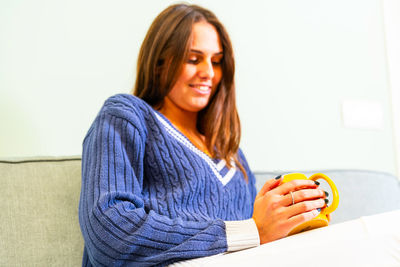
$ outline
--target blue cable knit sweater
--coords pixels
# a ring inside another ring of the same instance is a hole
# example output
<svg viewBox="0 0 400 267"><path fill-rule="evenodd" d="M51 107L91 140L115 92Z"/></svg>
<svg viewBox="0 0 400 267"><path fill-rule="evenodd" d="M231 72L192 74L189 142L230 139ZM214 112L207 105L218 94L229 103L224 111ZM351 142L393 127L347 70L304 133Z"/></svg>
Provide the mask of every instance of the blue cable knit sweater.
<svg viewBox="0 0 400 267"><path fill-rule="evenodd" d="M176 261L222 253L227 250L226 234L224 221L251 219L256 191L254 177L250 170L243 154L239 150L239 158L247 172L249 180L247 184L239 169L234 168L228 169L224 161L212 159L199 150L162 115L142 100L131 95L116 95L107 100L88 132L83 144L82 165L82 187L79 208L79 220L85 243L83 266L138 266L165 265Z"/></svg>

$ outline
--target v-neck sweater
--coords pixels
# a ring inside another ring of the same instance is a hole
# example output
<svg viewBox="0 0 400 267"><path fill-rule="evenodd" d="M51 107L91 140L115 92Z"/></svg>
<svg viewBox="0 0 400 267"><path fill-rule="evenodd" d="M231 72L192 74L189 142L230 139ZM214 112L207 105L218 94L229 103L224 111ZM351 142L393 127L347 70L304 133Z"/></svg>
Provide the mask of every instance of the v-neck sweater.
<svg viewBox="0 0 400 267"><path fill-rule="evenodd" d="M238 157L248 176L247 182L242 172L235 166L229 169L223 160L213 159L198 149L161 114L142 100L132 95L120 94L107 99L90 128L83 142L82 165L82 186L79 207L79 220L85 243L83 266L97 265L114 266L126 265L141 266L164 265L181 260L213 255L227 251L228 247L227 234L229 221L242 221L251 218L256 194L255 179L241 150L238 151Z"/></svg>

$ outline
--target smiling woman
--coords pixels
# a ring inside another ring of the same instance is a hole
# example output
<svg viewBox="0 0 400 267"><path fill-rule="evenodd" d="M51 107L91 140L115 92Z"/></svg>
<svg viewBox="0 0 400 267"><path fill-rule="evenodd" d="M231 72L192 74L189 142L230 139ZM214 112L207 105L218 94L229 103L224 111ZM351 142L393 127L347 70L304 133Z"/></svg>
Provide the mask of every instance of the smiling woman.
<svg viewBox="0 0 400 267"><path fill-rule="evenodd" d="M232 45L228 34L224 27L212 12L198 6L174 5L161 12L151 26L144 40L138 57L137 72L137 77L134 94L167 116L170 121L203 151L212 156L224 159L228 166L232 167L232 159L241 171L247 176L237 156L241 134L239 117L237 112L234 80L235 66ZM170 110L162 106L171 104L171 101L175 103L175 111ZM211 86L211 94L207 93Z"/></svg>
<svg viewBox="0 0 400 267"><path fill-rule="evenodd" d="M92 125L84 140L82 158L82 188L79 210L79 220L85 244L82 266L102 265L107 266L131 265L135 266L166 265L177 261L244 249L284 237L296 226L316 216L317 210L325 205L324 192L311 180L296 180L281 185L281 178L268 180L260 192L256 195L255 178L239 146L241 133L235 98L233 50L227 32L212 12L195 5L178 4L168 7L155 19L146 36L138 56L137 78L133 95L116 95L107 100ZM296 195L296 204L292 203L290 195Z"/></svg>
<svg viewBox="0 0 400 267"><path fill-rule="evenodd" d="M183 111L191 113L196 113L206 107L213 92L214 94L221 79L222 73L220 65L221 59L223 55L222 48L217 31L211 24L204 22L199 22L193 25L192 40L188 58L186 63L184 63L182 71L175 84L166 98L171 101L164 103L162 110L168 110L167 103L171 103L177 106Z"/></svg>
<svg viewBox="0 0 400 267"><path fill-rule="evenodd" d="M206 107L212 96L216 91L221 79L222 72L220 63L223 55L222 48L217 31L212 25L206 22L198 22L193 25L191 43L188 58L183 65L182 71L175 84L164 100L163 107L159 110L201 150L211 156L211 154L205 144L205 137L197 130L197 116L198 112Z"/></svg>
<svg viewBox="0 0 400 267"><path fill-rule="evenodd" d="M221 61L223 55L221 43L216 29L210 24L206 22L198 22L193 25L192 38L188 58L183 65L182 71L175 84L164 100L163 106L160 111L202 151L211 156L210 152L205 144L205 137L197 130L197 116L198 112L206 107L212 96L216 91L222 76Z"/></svg>

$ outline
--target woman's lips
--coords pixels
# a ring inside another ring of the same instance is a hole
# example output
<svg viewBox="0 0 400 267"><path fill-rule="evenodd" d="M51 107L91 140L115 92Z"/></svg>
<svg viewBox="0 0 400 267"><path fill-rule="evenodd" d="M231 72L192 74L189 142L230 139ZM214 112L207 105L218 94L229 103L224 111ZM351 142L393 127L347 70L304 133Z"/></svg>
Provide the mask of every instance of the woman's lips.
<svg viewBox="0 0 400 267"><path fill-rule="evenodd" d="M195 90L197 92L201 94L209 94L211 91L211 87L210 85L202 84L190 84L189 86Z"/></svg>

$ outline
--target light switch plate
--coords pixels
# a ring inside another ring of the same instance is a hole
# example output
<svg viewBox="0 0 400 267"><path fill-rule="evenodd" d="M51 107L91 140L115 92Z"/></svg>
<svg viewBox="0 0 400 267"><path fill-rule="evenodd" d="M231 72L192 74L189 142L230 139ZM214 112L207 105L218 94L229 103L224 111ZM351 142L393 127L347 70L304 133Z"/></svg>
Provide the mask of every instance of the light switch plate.
<svg viewBox="0 0 400 267"><path fill-rule="evenodd" d="M383 110L382 105L379 101L365 100L357 100L347 99L342 101L342 118L344 127L349 128L357 129L378 130L382 130L384 125Z"/></svg>

